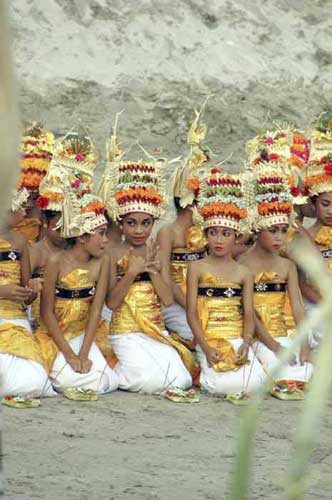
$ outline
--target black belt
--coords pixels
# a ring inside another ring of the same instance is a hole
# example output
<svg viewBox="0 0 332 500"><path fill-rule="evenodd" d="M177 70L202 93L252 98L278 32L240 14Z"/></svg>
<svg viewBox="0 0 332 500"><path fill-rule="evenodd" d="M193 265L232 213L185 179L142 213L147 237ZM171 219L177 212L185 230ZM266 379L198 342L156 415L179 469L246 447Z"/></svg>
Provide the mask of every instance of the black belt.
<svg viewBox="0 0 332 500"><path fill-rule="evenodd" d="M325 258L332 258L332 249L328 249L330 250L325 250L321 251L321 253L324 259Z"/></svg>
<svg viewBox="0 0 332 500"><path fill-rule="evenodd" d="M285 283L278 283L264 282L254 283L254 292L262 293L267 292L285 292L287 289L287 284Z"/></svg>
<svg viewBox="0 0 332 500"><path fill-rule="evenodd" d="M200 296L215 297L222 297L227 298L240 297L242 294L242 290L241 288L225 287L199 287L198 290L198 295Z"/></svg>
<svg viewBox="0 0 332 500"><path fill-rule="evenodd" d="M34 272L32 275L32 277L33 279L38 278L42 278L43 276L42 272Z"/></svg>
<svg viewBox="0 0 332 500"><path fill-rule="evenodd" d="M15 261L19 261L21 258L20 253L12 250L10 251L4 251L0 252L0 261L10 261L14 262Z"/></svg>
<svg viewBox="0 0 332 500"><path fill-rule="evenodd" d="M62 298L65 299L79 299L90 298L95 296L96 289L97 288L93 287L78 289L68 289L60 288L56 287L55 292L56 297Z"/></svg>
<svg viewBox="0 0 332 500"><path fill-rule="evenodd" d="M206 253L204 249L200 251L194 252L173 253L171 255L171 261L184 262L188 262L200 260L204 258Z"/></svg>
<svg viewBox="0 0 332 500"><path fill-rule="evenodd" d="M148 272L144 272L144 273L139 274L135 277L134 282L144 282L151 281L151 278ZM119 274L118 273L117 278L118 281L122 279L124 275L125 274Z"/></svg>

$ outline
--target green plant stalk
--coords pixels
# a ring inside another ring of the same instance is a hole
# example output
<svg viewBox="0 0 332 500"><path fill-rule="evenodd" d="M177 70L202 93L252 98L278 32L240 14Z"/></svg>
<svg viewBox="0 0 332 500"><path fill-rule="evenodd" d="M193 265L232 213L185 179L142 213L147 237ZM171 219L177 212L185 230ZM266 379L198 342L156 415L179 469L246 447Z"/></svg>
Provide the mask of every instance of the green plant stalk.
<svg viewBox="0 0 332 500"><path fill-rule="evenodd" d="M287 500L300 500L303 498L305 483L301 478L305 477L306 468L315 445L321 418L329 396L332 384L331 358L332 346L332 311L330 306L330 310L329 315L326 319L327 329L319 350L319 354L317 358L315 371L302 416L299 422L295 437L295 450L292 454L288 471L284 498Z"/></svg>

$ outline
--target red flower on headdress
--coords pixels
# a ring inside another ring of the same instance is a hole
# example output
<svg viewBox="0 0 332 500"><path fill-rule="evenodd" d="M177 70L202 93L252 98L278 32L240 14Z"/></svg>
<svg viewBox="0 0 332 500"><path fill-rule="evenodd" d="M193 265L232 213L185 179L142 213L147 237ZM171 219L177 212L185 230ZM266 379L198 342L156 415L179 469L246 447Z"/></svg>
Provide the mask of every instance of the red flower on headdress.
<svg viewBox="0 0 332 500"><path fill-rule="evenodd" d="M269 160L272 161L278 161L279 159L279 155L275 153L271 153L269 156Z"/></svg>
<svg viewBox="0 0 332 500"><path fill-rule="evenodd" d="M83 161L85 160L85 156L81 153L77 153L75 158L76 158L77 161Z"/></svg>
<svg viewBox="0 0 332 500"><path fill-rule="evenodd" d="M266 137L264 141L266 144L272 144L274 143L274 139L273 138L269 136L270 137Z"/></svg>
<svg viewBox="0 0 332 500"><path fill-rule="evenodd" d="M326 174L332 174L332 164L327 164L329 165L325 165L324 170Z"/></svg>
<svg viewBox="0 0 332 500"><path fill-rule="evenodd" d="M221 173L221 170L218 168L217 167L213 167L211 170L211 174L214 174Z"/></svg>
<svg viewBox="0 0 332 500"><path fill-rule="evenodd" d="M39 196L36 201L36 204L39 208L44 209L48 206L49 202L49 199L45 197L41 196Z"/></svg>
<svg viewBox="0 0 332 500"><path fill-rule="evenodd" d="M290 190L290 191L292 195L292 196L296 197L300 195L301 194L301 190L297 187L296 186L292 186Z"/></svg>

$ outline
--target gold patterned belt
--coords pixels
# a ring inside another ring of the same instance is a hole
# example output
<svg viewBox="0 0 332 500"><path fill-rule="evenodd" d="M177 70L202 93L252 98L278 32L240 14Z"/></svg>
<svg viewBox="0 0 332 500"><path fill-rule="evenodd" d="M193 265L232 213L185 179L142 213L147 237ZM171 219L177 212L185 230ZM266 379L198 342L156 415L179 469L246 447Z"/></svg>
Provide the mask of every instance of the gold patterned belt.
<svg viewBox="0 0 332 500"><path fill-rule="evenodd" d="M199 287L198 290L198 296L216 297L231 298L236 297L240 297L242 294L242 289L240 288L226 287Z"/></svg>
<svg viewBox="0 0 332 500"><path fill-rule="evenodd" d="M202 251L192 252L187 252L171 253L171 261L180 262L190 262L200 260L204 258L205 256L205 250L200 250Z"/></svg>
<svg viewBox="0 0 332 500"><path fill-rule="evenodd" d="M90 298L95 296L96 289L95 287L91 287L78 289L70 289L60 288L56 287L55 292L56 297L64 299L81 299Z"/></svg>
<svg viewBox="0 0 332 500"><path fill-rule="evenodd" d="M279 283L263 282L264 281L257 283L254 284L254 292L260 292L258 293L265 292L285 292L287 289L287 284L285 283Z"/></svg>

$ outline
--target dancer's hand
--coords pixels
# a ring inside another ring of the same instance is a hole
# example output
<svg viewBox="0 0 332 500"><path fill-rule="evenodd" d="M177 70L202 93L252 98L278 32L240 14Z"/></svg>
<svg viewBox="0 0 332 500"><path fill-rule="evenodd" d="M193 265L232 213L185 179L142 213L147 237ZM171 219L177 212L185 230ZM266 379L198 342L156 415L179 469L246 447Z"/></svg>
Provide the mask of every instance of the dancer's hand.
<svg viewBox="0 0 332 500"><path fill-rule="evenodd" d="M87 357L79 355L80 360L81 364L81 373L88 373L90 370L92 366L92 361Z"/></svg>
<svg viewBox="0 0 332 500"><path fill-rule="evenodd" d="M235 363L238 364L242 364L246 362L248 358L249 346L250 345L246 342L243 342L240 346L237 352L236 358L235 359Z"/></svg>
<svg viewBox="0 0 332 500"><path fill-rule="evenodd" d="M221 353L216 349L211 347L208 347L204 350L207 360L209 366L212 366L216 364L221 361L222 357Z"/></svg>
<svg viewBox="0 0 332 500"><path fill-rule="evenodd" d="M146 261L143 257L139 256L136 256L132 254L133 250L131 249L129 250L129 254L128 267L127 272L131 274L136 277L138 275L144 272L146 267Z"/></svg>
<svg viewBox="0 0 332 500"><path fill-rule="evenodd" d="M36 294L40 293L42 290L43 279L41 278L33 278L28 281L28 285L32 292Z"/></svg>
<svg viewBox="0 0 332 500"><path fill-rule="evenodd" d="M80 357L73 353L69 353L71 354L66 355L65 358L67 362L75 372L80 373L81 373L81 362Z"/></svg>
<svg viewBox="0 0 332 500"><path fill-rule="evenodd" d="M7 284L9 285L1 285L0 288L0 297L5 299L22 302L27 301L30 297L32 290L29 288L27 288L20 286L12 284Z"/></svg>
<svg viewBox="0 0 332 500"><path fill-rule="evenodd" d="M159 254L159 247L154 239L152 239L148 242L147 246L146 257L146 266L145 271L154 274L161 271L161 266Z"/></svg>

